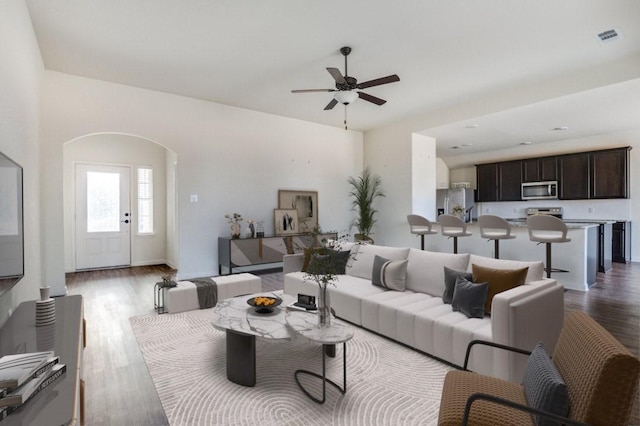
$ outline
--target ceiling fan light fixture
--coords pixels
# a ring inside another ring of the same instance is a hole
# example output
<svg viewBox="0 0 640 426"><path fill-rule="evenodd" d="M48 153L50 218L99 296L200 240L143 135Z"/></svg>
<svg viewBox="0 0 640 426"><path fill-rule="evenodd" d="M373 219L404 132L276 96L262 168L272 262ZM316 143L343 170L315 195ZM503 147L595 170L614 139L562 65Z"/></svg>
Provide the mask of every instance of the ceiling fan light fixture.
<svg viewBox="0 0 640 426"><path fill-rule="evenodd" d="M334 94L334 99L335 99L340 103L346 105L348 105L355 101L359 97L357 92L342 90L344 91L339 91Z"/></svg>

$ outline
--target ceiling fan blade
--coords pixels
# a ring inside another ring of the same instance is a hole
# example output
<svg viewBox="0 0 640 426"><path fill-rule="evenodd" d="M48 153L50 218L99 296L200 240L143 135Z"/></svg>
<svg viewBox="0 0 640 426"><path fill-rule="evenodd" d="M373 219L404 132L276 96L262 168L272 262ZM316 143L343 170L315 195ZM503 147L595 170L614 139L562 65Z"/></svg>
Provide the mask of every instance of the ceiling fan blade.
<svg viewBox="0 0 640 426"><path fill-rule="evenodd" d="M338 84L347 84L347 82L341 73L337 68L333 68L327 67L327 70Z"/></svg>
<svg viewBox="0 0 640 426"><path fill-rule="evenodd" d="M377 105L383 105L387 101L363 92L358 92L358 96L362 99L368 101Z"/></svg>
<svg viewBox="0 0 640 426"><path fill-rule="evenodd" d="M396 74L372 80L357 84L357 88L360 89L386 84L394 82L400 81L399 77Z"/></svg>
<svg viewBox="0 0 640 426"><path fill-rule="evenodd" d="M295 93L301 93L320 92L333 92L337 90L333 89L299 89L297 90L293 90L290 92Z"/></svg>
<svg viewBox="0 0 640 426"><path fill-rule="evenodd" d="M333 109L338 102L336 99L332 99L326 106L324 109L325 110L329 110Z"/></svg>

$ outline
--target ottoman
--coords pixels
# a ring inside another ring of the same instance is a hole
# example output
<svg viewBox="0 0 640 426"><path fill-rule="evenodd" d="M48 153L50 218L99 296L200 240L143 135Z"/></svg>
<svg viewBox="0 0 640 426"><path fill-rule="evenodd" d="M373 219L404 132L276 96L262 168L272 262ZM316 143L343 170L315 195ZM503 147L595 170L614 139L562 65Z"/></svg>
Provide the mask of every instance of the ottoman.
<svg viewBox="0 0 640 426"><path fill-rule="evenodd" d="M218 300L226 299L240 295L258 293L262 291L262 285L260 277L248 273L211 277L217 284ZM164 288L164 306L167 313L174 313L199 309L199 305L196 286L192 282L186 281L178 281L176 287Z"/></svg>

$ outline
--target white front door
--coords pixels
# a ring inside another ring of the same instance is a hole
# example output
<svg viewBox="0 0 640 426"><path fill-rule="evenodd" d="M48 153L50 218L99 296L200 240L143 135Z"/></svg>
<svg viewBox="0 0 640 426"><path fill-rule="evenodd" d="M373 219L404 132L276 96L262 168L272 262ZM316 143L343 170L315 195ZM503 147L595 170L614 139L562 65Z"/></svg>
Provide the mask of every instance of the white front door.
<svg viewBox="0 0 640 426"><path fill-rule="evenodd" d="M76 269L103 268L130 265L131 261L130 257L131 245L130 236L131 220L129 195L130 191L130 169L125 167L76 164L76 204L75 208L76 248Z"/></svg>

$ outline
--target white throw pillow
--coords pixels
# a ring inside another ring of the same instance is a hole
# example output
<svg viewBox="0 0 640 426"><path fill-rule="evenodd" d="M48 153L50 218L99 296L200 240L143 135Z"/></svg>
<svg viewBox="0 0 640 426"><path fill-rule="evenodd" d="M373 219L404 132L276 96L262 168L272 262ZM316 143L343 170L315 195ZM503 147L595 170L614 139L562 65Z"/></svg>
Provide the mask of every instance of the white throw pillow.
<svg viewBox="0 0 640 426"><path fill-rule="evenodd" d="M406 273L408 260L391 261L385 258L375 255L372 277L372 284L381 287L398 291L405 291Z"/></svg>
<svg viewBox="0 0 640 426"><path fill-rule="evenodd" d="M346 269L346 274L349 275L371 280L374 260L376 255L391 260L406 260L409 252L409 248L402 248L381 246L370 244L357 244L351 251L352 254L351 259L348 263Z"/></svg>
<svg viewBox="0 0 640 426"><path fill-rule="evenodd" d="M467 270L469 259L469 254L457 254L434 252L427 251L411 248L409 252L406 285L406 289L427 294L438 297L442 297L445 288L444 281L444 266L457 270Z"/></svg>

